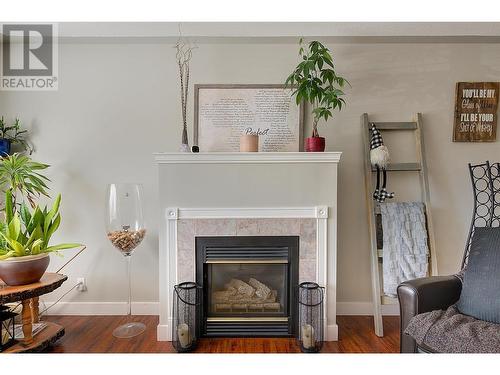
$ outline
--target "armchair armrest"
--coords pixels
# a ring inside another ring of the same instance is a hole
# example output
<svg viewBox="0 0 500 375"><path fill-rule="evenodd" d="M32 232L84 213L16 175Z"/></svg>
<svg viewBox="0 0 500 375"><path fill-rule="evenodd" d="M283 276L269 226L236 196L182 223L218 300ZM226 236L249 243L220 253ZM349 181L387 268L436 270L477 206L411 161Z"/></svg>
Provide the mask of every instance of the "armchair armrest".
<svg viewBox="0 0 500 375"><path fill-rule="evenodd" d="M399 285L397 290L400 307L400 317L401 321L400 332L400 351L403 353L413 353L417 350L415 342L412 337L403 334L411 318L421 313L428 312L433 310L446 309L453 304L459 299L462 287L462 283L458 277L453 276L436 276L416 279L404 282Z"/></svg>

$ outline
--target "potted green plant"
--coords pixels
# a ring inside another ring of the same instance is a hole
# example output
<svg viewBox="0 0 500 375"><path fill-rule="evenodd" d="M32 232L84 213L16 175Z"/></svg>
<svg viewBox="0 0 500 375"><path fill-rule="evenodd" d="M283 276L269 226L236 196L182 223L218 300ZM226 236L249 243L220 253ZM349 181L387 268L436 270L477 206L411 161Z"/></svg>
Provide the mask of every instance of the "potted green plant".
<svg viewBox="0 0 500 375"><path fill-rule="evenodd" d="M304 147L306 151L313 151L320 152L325 150L325 138L319 136L318 129L318 122L323 118L326 122L332 115L332 111L336 109L341 110L343 105L345 104L344 93L341 88L350 83L335 72L331 51L318 41L312 41L306 46L303 45L303 40L298 41L300 45L299 54L302 60L295 68L285 81L285 85L295 88L292 94L295 98L297 105L303 102L311 104L311 112L313 116L312 131L312 136L305 139Z"/></svg>
<svg viewBox="0 0 500 375"><path fill-rule="evenodd" d="M20 213L14 211L12 203L12 196L9 188L6 193L5 221L0 222L0 277L7 285L20 285L29 284L40 280L48 266L50 260L49 254L56 251L78 247L82 245L75 243L66 243L55 245L50 245L50 239L59 227L61 220L59 209L61 198L59 193L49 211L46 206L42 209L37 205L33 211L23 201L20 208Z"/></svg>
<svg viewBox="0 0 500 375"><path fill-rule="evenodd" d="M49 167L49 165L33 161L30 157L17 153L0 158L0 187L3 191L10 189L12 194L13 204L13 209L16 211L20 203L26 198L33 209L36 205L35 200L42 195L49 197L47 192L48 188L47 184L50 180L44 175L41 172Z"/></svg>
<svg viewBox="0 0 500 375"><path fill-rule="evenodd" d="M11 154L11 145L18 144L23 151L27 151L30 155L34 149L32 147L25 138L27 134L27 130L21 130L20 120L16 118L13 124L9 126L6 123L3 116L0 119L0 156L7 155Z"/></svg>
<svg viewBox="0 0 500 375"><path fill-rule="evenodd" d="M39 172L49 165L35 162L25 155L14 154L0 159L0 185L6 190L5 195L4 220L0 220L0 277L7 285L20 285L32 283L39 280L47 268L50 260L49 253L80 246L82 245L74 243L67 243L56 245L50 245L50 239L59 227L61 220L59 210L61 199L60 193L49 210L46 206L42 209L34 200L41 195L48 196L45 181L49 180Z"/></svg>

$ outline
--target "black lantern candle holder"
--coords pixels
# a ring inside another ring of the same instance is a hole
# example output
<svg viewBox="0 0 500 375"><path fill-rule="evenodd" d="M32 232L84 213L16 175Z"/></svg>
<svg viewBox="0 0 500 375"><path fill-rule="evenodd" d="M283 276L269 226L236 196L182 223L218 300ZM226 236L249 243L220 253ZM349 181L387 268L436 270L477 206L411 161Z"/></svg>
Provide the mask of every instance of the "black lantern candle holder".
<svg viewBox="0 0 500 375"><path fill-rule="evenodd" d="M307 353L315 353L320 351L322 347L324 339L324 310L323 306L324 296L324 287L320 287L317 283L311 282L304 282L299 285L298 292L299 313L298 326L298 339L301 350Z"/></svg>
<svg viewBox="0 0 500 375"><path fill-rule="evenodd" d="M174 286L173 299L172 341L172 345L177 352L190 352L196 348L197 340L196 334L197 316L197 310L201 303L202 287L193 282L184 282Z"/></svg>
<svg viewBox="0 0 500 375"><path fill-rule="evenodd" d="M18 314L11 312L7 306L0 306L0 352L2 352L15 343L16 343L15 336L15 318Z"/></svg>

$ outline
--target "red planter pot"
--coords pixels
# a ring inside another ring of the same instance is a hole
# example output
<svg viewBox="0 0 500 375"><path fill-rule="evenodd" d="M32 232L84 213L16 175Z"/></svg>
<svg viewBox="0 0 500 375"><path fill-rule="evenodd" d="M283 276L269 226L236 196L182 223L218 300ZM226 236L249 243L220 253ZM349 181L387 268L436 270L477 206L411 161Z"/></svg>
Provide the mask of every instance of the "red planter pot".
<svg viewBox="0 0 500 375"><path fill-rule="evenodd" d="M309 137L305 139L304 148L306 152L324 152L325 148L325 138L323 137Z"/></svg>

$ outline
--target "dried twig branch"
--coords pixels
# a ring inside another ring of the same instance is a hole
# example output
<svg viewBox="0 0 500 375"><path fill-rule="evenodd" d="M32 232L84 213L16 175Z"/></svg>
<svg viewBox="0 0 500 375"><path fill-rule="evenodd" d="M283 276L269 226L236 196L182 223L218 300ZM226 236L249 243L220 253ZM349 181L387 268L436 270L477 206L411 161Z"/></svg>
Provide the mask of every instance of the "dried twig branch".
<svg viewBox="0 0 500 375"><path fill-rule="evenodd" d="M188 144L187 127L187 104L189 89L190 68L189 64L192 57L192 51L194 48L187 41L182 38L181 34L175 46L176 50L176 58L179 70L180 83L181 99L181 110L183 123L182 140L182 144Z"/></svg>

